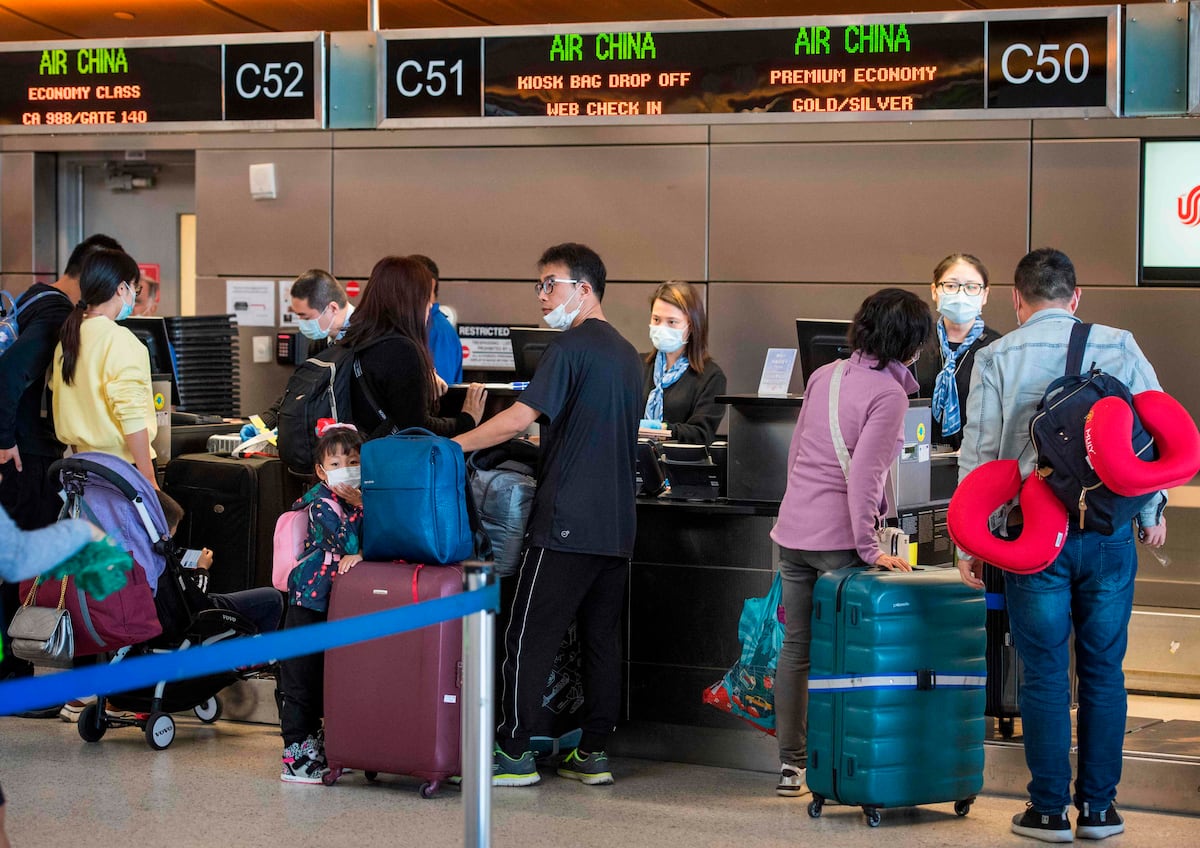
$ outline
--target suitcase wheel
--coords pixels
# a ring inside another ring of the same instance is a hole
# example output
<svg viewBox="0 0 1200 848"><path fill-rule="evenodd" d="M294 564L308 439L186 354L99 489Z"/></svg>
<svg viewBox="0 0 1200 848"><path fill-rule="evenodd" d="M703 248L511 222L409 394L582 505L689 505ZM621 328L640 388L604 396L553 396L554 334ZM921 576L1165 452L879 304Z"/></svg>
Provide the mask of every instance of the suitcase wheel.
<svg viewBox="0 0 1200 848"><path fill-rule="evenodd" d="M863 807L863 812L866 818L867 823L870 827L874 828L879 826L881 822L881 814L878 808L872 807Z"/></svg>
<svg viewBox="0 0 1200 848"><path fill-rule="evenodd" d="M429 799L434 797L440 788L441 782L436 780L434 781L427 781L422 783L419 788L419 793L422 798Z"/></svg>
<svg viewBox="0 0 1200 848"><path fill-rule="evenodd" d="M326 786L333 786L343 773L343 768L329 768L322 776L322 783Z"/></svg>
<svg viewBox="0 0 1200 848"><path fill-rule="evenodd" d="M970 811L974 798L956 801L954 804L954 811L958 817L966 816Z"/></svg>
<svg viewBox="0 0 1200 848"><path fill-rule="evenodd" d="M822 797L814 793L812 801L808 804L807 809L808 815L812 818L818 818L821 816L824 800Z"/></svg>
<svg viewBox="0 0 1200 848"><path fill-rule="evenodd" d="M376 780L378 776L378 772L374 771L364 771L364 776L367 780L372 782Z"/></svg>

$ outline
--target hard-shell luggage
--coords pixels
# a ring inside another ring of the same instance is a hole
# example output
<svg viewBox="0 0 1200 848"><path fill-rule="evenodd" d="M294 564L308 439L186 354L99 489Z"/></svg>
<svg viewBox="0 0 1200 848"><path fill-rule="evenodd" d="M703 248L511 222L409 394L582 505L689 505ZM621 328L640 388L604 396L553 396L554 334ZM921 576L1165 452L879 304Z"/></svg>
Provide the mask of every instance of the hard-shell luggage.
<svg viewBox="0 0 1200 848"><path fill-rule="evenodd" d="M818 818L826 801L861 806L871 827L880 824L880 808L954 801L956 814L965 816L984 782L985 596L961 583L956 569L918 568L911 572L895 572L858 567L838 570L821 576L814 587L809 695L807 782L813 793L808 815Z"/></svg>
<svg viewBox="0 0 1200 848"><path fill-rule="evenodd" d="M327 785L336 781L347 768L362 769L369 780L380 772L421 777L420 795L430 798L447 777L460 774L460 713L462 690L462 620L454 619L415 630L327 651L325 666L325 749L330 770L324 778ZM429 566L363 561L334 581L329 610L331 621L452 595L462 591L462 571L456 566Z"/></svg>
<svg viewBox="0 0 1200 848"><path fill-rule="evenodd" d="M986 563L983 570L986 596L986 663L988 676L986 690L985 715L996 718L1000 735L1006 740L1014 736L1014 719L1020 716L1019 698L1023 669L1013 641L1005 599L1005 579L1003 570Z"/></svg>
<svg viewBox="0 0 1200 848"><path fill-rule="evenodd" d="M188 548L210 548L214 553L208 588L209 592L224 593L272 585L273 529L278 518L301 493L303 482L285 473L283 464L275 457L255 457L239 459L204 453L179 456L168 464L163 489L185 509L184 517L174 538L178 544Z"/></svg>

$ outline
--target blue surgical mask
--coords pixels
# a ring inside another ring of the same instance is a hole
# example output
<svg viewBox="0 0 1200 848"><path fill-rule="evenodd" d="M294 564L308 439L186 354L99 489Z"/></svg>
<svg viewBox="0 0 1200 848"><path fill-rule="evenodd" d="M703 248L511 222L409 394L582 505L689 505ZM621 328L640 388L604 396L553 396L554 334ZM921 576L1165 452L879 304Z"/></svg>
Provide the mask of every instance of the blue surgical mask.
<svg viewBox="0 0 1200 848"><path fill-rule="evenodd" d="M564 330L571 326L581 310L581 304L571 312L566 312L565 305L579 295L578 283L573 295L542 318L551 329Z"/></svg>
<svg viewBox="0 0 1200 848"><path fill-rule="evenodd" d="M942 293L938 300L938 311L950 322L956 324L965 324L973 322L975 318L981 314L982 306L982 294L972 296L960 291L953 294Z"/></svg>
<svg viewBox="0 0 1200 848"><path fill-rule="evenodd" d="M119 322L124 320L132 315L134 306L134 302L136 299L136 294L133 301L126 302L122 296L122 306L120 312L115 320Z"/></svg>
<svg viewBox="0 0 1200 848"><path fill-rule="evenodd" d="M672 353L683 347L686 342L686 330L682 328L671 327L664 325L649 325L649 338L656 349L665 353Z"/></svg>
<svg viewBox="0 0 1200 848"><path fill-rule="evenodd" d="M320 321L321 315L319 314L316 318L310 319L298 319L298 329L305 337L311 340L316 341L327 339L329 335L329 329L322 327Z"/></svg>

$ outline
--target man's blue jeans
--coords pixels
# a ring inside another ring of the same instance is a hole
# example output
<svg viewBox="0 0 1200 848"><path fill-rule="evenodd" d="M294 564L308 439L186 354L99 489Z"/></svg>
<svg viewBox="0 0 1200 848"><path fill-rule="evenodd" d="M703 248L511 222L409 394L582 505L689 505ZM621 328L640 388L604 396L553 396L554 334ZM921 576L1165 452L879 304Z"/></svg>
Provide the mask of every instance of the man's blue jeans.
<svg viewBox="0 0 1200 848"><path fill-rule="evenodd" d="M1042 572L1026 575L1006 573L1006 596L1014 642L1024 665L1024 677L1019 699L1026 759L1032 778L1028 786L1032 806L1039 812L1059 812L1071 803L1069 637L1074 629L1077 674L1079 679L1078 738L1078 766L1074 801L1079 808L1086 802L1092 810L1105 810L1114 799L1121 772L1127 702L1122 665L1126 650L1137 563L1131 526L1106 537L1090 531L1072 530L1058 559Z"/></svg>

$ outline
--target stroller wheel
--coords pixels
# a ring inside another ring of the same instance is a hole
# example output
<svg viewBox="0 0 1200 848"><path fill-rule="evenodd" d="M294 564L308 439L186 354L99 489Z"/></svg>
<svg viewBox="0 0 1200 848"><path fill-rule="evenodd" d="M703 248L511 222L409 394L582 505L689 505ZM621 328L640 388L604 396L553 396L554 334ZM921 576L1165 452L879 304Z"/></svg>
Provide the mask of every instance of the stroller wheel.
<svg viewBox="0 0 1200 848"><path fill-rule="evenodd" d="M163 750L170 746L175 736L175 722L170 715L160 712L154 712L147 718L144 732L147 743L152 749Z"/></svg>
<svg viewBox="0 0 1200 848"><path fill-rule="evenodd" d="M222 705L219 699L215 695L203 703L198 705L194 708L194 712L198 719L207 724L213 723L219 719L222 713Z"/></svg>
<svg viewBox="0 0 1200 848"><path fill-rule="evenodd" d="M105 734L108 728L106 717L98 703L93 703L86 706L82 712L77 722L78 733L85 742L98 742Z"/></svg>

